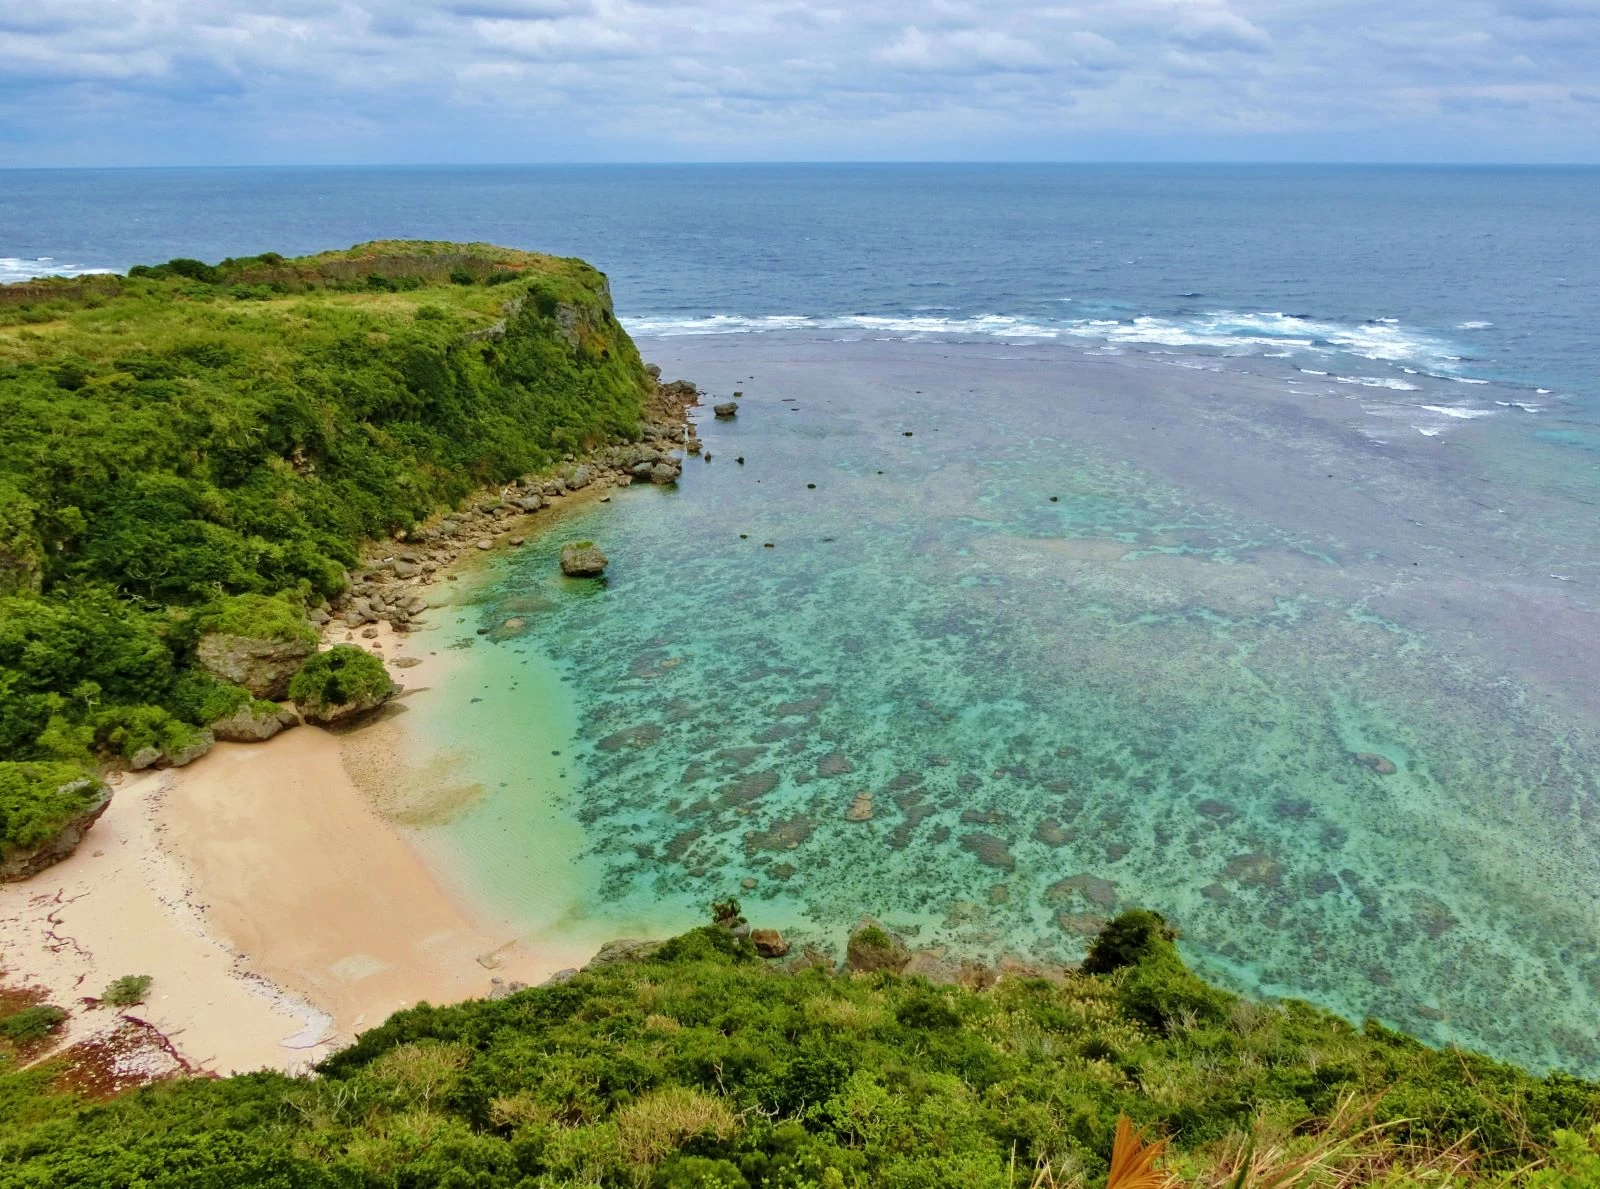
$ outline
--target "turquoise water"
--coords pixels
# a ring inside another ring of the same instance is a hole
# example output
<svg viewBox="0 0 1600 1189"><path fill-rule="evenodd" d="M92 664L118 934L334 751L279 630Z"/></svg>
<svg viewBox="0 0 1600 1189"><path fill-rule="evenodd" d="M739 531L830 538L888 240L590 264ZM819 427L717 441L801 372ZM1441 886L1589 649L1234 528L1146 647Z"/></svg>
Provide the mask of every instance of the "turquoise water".
<svg viewBox="0 0 1600 1189"><path fill-rule="evenodd" d="M961 953L1076 958L1106 915L1129 904L1156 907L1182 926L1188 955L1208 974L1260 994L1304 996L1356 1018L1373 1014L1436 1042L1459 1042L1533 1065L1600 1071L1593 741L1582 709L1510 673L1487 619L1462 616L1483 574L1566 547L1549 532L1470 557L1444 527L1427 531L1452 568L1421 581L1380 514L1345 521L1335 498L1294 516L1290 487L1226 499L1225 483L1200 473L1213 444L1199 428L1171 450L1107 446L1060 408L1059 358L1029 372L984 357L967 363L1001 382L1007 399L975 401L943 359L879 361L864 346L858 369L783 362L728 348L697 361L702 374L761 372L736 422L704 427L715 461L690 460L678 490L628 489L502 560L452 635L464 661L438 690L425 727L491 794L435 837L481 900L537 938L665 931L699 922L712 898L738 893L755 920L833 941L864 911ZM1413 524L1457 484L1402 455L1393 502ZM603 585L560 578L555 559L562 541L592 536L613 559ZM1267 469L1272 460L1231 431L1215 438L1224 471ZM1182 395L1216 419L1212 377ZM1105 439L1152 430L1141 407ZM1120 378L1158 402L1169 381ZM871 794L871 819L846 820L860 793ZM1383 775L1360 755L1383 756L1395 769ZM1172 404L1160 417L1172 424L1192 406Z"/></svg>

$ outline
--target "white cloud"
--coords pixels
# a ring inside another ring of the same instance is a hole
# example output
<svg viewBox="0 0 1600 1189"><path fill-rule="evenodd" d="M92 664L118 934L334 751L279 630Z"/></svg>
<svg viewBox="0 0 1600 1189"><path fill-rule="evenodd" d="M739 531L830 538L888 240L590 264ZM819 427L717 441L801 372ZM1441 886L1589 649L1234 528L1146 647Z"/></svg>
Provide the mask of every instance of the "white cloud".
<svg viewBox="0 0 1600 1189"><path fill-rule="evenodd" d="M831 150L834 155L939 155L962 136L970 154L1041 143L1066 125L1078 136L1121 139L1179 127L1189 136L1236 137L1242 128L1304 138L1385 135L1403 119L1410 134L1515 148L1538 136L1577 155L1599 156L1600 0L1202 0L880 0L872 5L770 0L32 0L0 15L0 164L118 152L133 160L212 159L214 145L271 141L289 159L298 134L320 154L344 145L346 159L400 159L433 152L501 160L534 129L591 155L774 157Z"/></svg>

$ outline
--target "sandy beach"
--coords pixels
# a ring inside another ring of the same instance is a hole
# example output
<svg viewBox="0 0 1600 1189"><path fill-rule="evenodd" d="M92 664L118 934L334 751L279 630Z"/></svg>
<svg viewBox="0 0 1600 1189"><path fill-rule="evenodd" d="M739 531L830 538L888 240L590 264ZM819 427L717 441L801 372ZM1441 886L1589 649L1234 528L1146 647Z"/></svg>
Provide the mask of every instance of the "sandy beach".
<svg viewBox="0 0 1600 1189"><path fill-rule="evenodd" d="M81 1002L124 973L154 976L149 1001L125 1014L148 1026L142 1061L153 1074L181 1066L220 1074L263 1068L299 1071L401 1008L420 1002L446 1003L489 994L496 979L534 983L584 958L579 953L532 953L512 936L490 931L444 893L396 822L413 803L376 802L363 788L404 787L351 776L404 764L406 705L419 698L446 658L428 655L425 634L397 638L386 626L377 639L360 641L389 657L410 654L418 663L392 670L405 691L391 715L345 735L303 726L260 744L221 744L189 767L120 780L110 807L74 855L27 881L0 886L0 981L11 987L39 987L73 1014L61 1045L75 1044L128 1026L117 1013Z"/></svg>

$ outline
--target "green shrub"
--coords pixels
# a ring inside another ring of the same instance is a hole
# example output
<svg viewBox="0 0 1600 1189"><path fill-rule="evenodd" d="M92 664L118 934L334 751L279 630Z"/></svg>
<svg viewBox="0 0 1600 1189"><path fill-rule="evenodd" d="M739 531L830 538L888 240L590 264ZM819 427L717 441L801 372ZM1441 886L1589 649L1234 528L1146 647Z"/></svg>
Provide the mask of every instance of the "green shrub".
<svg viewBox="0 0 1600 1189"><path fill-rule="evenodd" d="M244 688L217 679L200 669L187 669L178 675L165 702L174 715L193 725L204 726L229 716L254 699Z"/></svg>
<svg viewBox="0 0 1600 1189"><path fill-rule="evenodd" d="M173 754L193 746L200 738L196 726L185 722L163 707L151 705L124 705L110 707L95 715L91 720L94 744L103 758L119 757L131 759L150 747L162 753Z"/></svg>
<svg viewBox="0 0 1600 1189"><path fill-rule="evenodd" d="M303 599L297 591L284 591L273 595L247 594L219 597L195 613L194 626L198 632L214 632L251 638L314 643L319 638L316 630L306 619Z"/></svg>
<svg viewBox="0 0 1600 1189"><path fill-rule="evenodd" d="M67 823L90 808L102 796L102 787L79 766L60 762L0 762L0 856L33 849L55 837Z"/></svg>
<svg viewBox="0 0 1600 1189"><path fill-rule="evenodd" d="M119 1007L128 1007L143 1003L153 982L153 977L149 975L126 975L113 980L104 990L100 998L104 1002Z"/></svg>
<svg viewBox="0 0 1600 1189"><path fill-rule="evenodd" d="M1164 955L1170 952L1177 934L1158 913L1136 908L1120 914L1108 923L1095 939L1083 963L1083 969L1089 973L1109 973L1123 967L1134 965L1148 957Z"/></svg>
<svg viewBox="0 0 1600 1189"><path fill-rule="evenodd" d="M392 682L381 659L356 646L340 644L309 658L291 680L288 695L297 705L312 711L380 698L390 689Z"/></svg>
<svg viewBox="0 0 1600 1189"><path fill-rule="evenodd" d="M67 1011L52 1005L34 1005L22 1009L0 1020L0 1035L14 1042L25 1043L43 1039L62 1025L67 1020Z"/></svg>

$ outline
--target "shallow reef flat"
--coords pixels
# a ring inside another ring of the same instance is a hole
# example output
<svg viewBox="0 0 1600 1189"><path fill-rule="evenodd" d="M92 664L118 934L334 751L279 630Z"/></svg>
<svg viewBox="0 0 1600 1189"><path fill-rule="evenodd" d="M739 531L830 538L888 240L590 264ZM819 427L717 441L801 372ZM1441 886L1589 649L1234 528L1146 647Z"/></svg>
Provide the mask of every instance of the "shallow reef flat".
<svg viewBox="0 0 1600 1189"><path fill-rule="evenodd" d="M780 335L645 343L646 354L717 396L743 392L736 419L701 422L710 463L690 458L678 489L626 490L499 563L492 581L437 642L463 648L419 730L444 748L487 739L464 763L486 797L425 838L469 893L535 936L687 927L718 895L740 894L764 922L835 936L869 908L925 944L964 954L1072 960L1119 908L1148 905L1182 926L1185 954L1204 975L1253 993L1307 998L1352 1017L1373 1015L1436 1043L1455 1042L1533 1067L1600 1073L1600 927L1596 587L1600 550L1591 528L1594 475L1508 417L1425 436L1369 394L1327 393L1268 370L1186 366L1156 357L1095 358L1062 346L810 342ZM612 559L604 584L561 579L555 555L571 537L594 538Z"/></svg>

